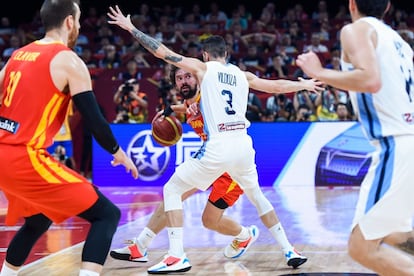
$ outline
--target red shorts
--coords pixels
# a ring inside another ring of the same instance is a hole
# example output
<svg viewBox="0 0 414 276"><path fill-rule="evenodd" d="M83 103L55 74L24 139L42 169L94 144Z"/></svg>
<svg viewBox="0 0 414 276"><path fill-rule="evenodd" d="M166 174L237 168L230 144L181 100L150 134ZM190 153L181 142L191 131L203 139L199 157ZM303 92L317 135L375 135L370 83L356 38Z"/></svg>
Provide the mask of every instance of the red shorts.
<svg viewBox="0 0 414 276"><path fill-rule="evenodd" d="M69 218L77 215L91 207L97 201L98 196L93 185L85 178L76 172L64 166L58 161L53 158L46 150L41 149L37 150L24 146L8 145L0 144L0 188L6 196L8 201L8 211L6 219L6 225L15 225L20 217L27 217L36 214L42 213L54 222L59 223Z"/></svg>
<svg viewBox="0 0 414 276"><path fill-rule="evenodd" d="M231 178L229 174L224 173L212 184L212 188L211 192L209 196L209 201L215 206L220 209L225 209L228 207L233 205L243 193L243 191L237 183Z"/></svg>

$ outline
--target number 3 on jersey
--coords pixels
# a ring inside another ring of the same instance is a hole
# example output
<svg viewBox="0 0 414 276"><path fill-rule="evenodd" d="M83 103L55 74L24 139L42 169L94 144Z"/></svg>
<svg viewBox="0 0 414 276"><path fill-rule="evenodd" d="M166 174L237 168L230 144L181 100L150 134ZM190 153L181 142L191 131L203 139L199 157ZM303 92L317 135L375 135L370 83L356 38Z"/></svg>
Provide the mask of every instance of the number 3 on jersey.
<svg viewBox="0 0 414 276"><path fill-rule="evenodd" d="M225 112L230 115L234 115L236 113L234 109L233 111L232 100L232 95L231 91L226 90L222 90L221 94L226 98L226 101L228 105L225 109Z"/></svg>

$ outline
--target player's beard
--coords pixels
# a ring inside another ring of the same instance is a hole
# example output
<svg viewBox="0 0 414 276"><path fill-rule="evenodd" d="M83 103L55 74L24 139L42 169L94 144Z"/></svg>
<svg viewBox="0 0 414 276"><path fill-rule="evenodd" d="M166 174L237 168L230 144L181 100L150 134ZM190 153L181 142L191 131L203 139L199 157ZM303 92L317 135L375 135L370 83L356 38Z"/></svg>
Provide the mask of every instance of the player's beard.
<svg viewBox="0 0 414 276"><path fill-rule="evenodd" d="M69 35L68 40L68 47L72 49L75 47L79 33L79 30L77 28L73 28Z"/></svg>
<svg viewBox="0 0 414 276"><path fill-rule="evenodd" d="M184 100L185 99L190 99L194 97L196 95L197 91L197 87L192 87L188 85L181 86L180 93Z"/></svg>

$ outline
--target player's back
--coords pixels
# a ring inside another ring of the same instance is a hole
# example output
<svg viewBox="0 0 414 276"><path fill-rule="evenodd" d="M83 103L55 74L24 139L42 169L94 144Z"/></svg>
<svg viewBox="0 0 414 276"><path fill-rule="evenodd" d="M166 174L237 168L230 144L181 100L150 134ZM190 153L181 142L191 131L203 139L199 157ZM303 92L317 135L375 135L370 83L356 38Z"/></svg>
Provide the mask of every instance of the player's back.
<svg viewBox="0 0 414 276"><path fill-rule="evenodd" d="M391 28L378 19L371 17L361 19L368 23L376 29L377 37L377 42L376 53L381 71L382 86L377 93L350 93L353 106L357 107L359 117L361 122L370 138L379 138L391 135L404 135L409 134L414 135L414 83L413 52L409 45ZM352 65L342 62L343 70L353 70Z"/></svg>
<svg viewBox="0 0 414 276"><path fill-rule="evenodd" d="M64 94L57 89L52 81L50 69L50 63L53 57L60 51L69 49L61 43L57 42L45 44L35 41L15 51L7 63L3 85L3 99L0 108L0 143L22 145L29 145L35 148L43 148L52 144L53 138L62 125L70 99L70 95Z"/></svg>
<svg viewBox="0 0 414 276"><path fill-rule="evenodd" d="M245 116L247 108L247 102L249 87L245 73L236 66L229 64L225 64L215 61L206 62L207 69L205 74L201 83L201 100L200 105L204 120L205 127L209 137L213 137L218 134L230 131L241 131L245 132L250 123Z"/></svg>

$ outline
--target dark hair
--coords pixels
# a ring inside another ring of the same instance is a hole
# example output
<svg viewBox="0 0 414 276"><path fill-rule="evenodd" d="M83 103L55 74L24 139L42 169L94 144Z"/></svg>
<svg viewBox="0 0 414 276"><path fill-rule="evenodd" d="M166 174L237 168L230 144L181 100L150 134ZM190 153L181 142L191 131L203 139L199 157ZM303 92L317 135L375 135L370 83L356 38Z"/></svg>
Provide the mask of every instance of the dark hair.
<svg viewBox="0 0 414 276"><path fill-rule="evenodd" d="M171 64L170 74L169 75L170 81L174 88L176 86L175 77L176 71L180 68L176 66Z"/></svg>
<svg viewBox="0 0 414 276"><path fill-rule="evenodd" d="M75 16L77 10L74 4L80 5L80 0L45 0L42 5L40 11L40 15L44 28L46 32L52 29L61 27L62 24L65 18L70 15Z"/></svg>
<svg viewBox="0 0 414 276"><path fill-rule="evenodd" d="M390 0L355 0L357 6L360 13L366 16L370 16L375 17L381 19L385 14L389 1Z"/></svg>
<svg viewBox="0 0 414 276"><path fill-rule="evenodd" d="M202 49L214 58L218 58L225 57L226 55L226 43L223 37L222 37L218 35L212 35L202 41Z"/></svg>

